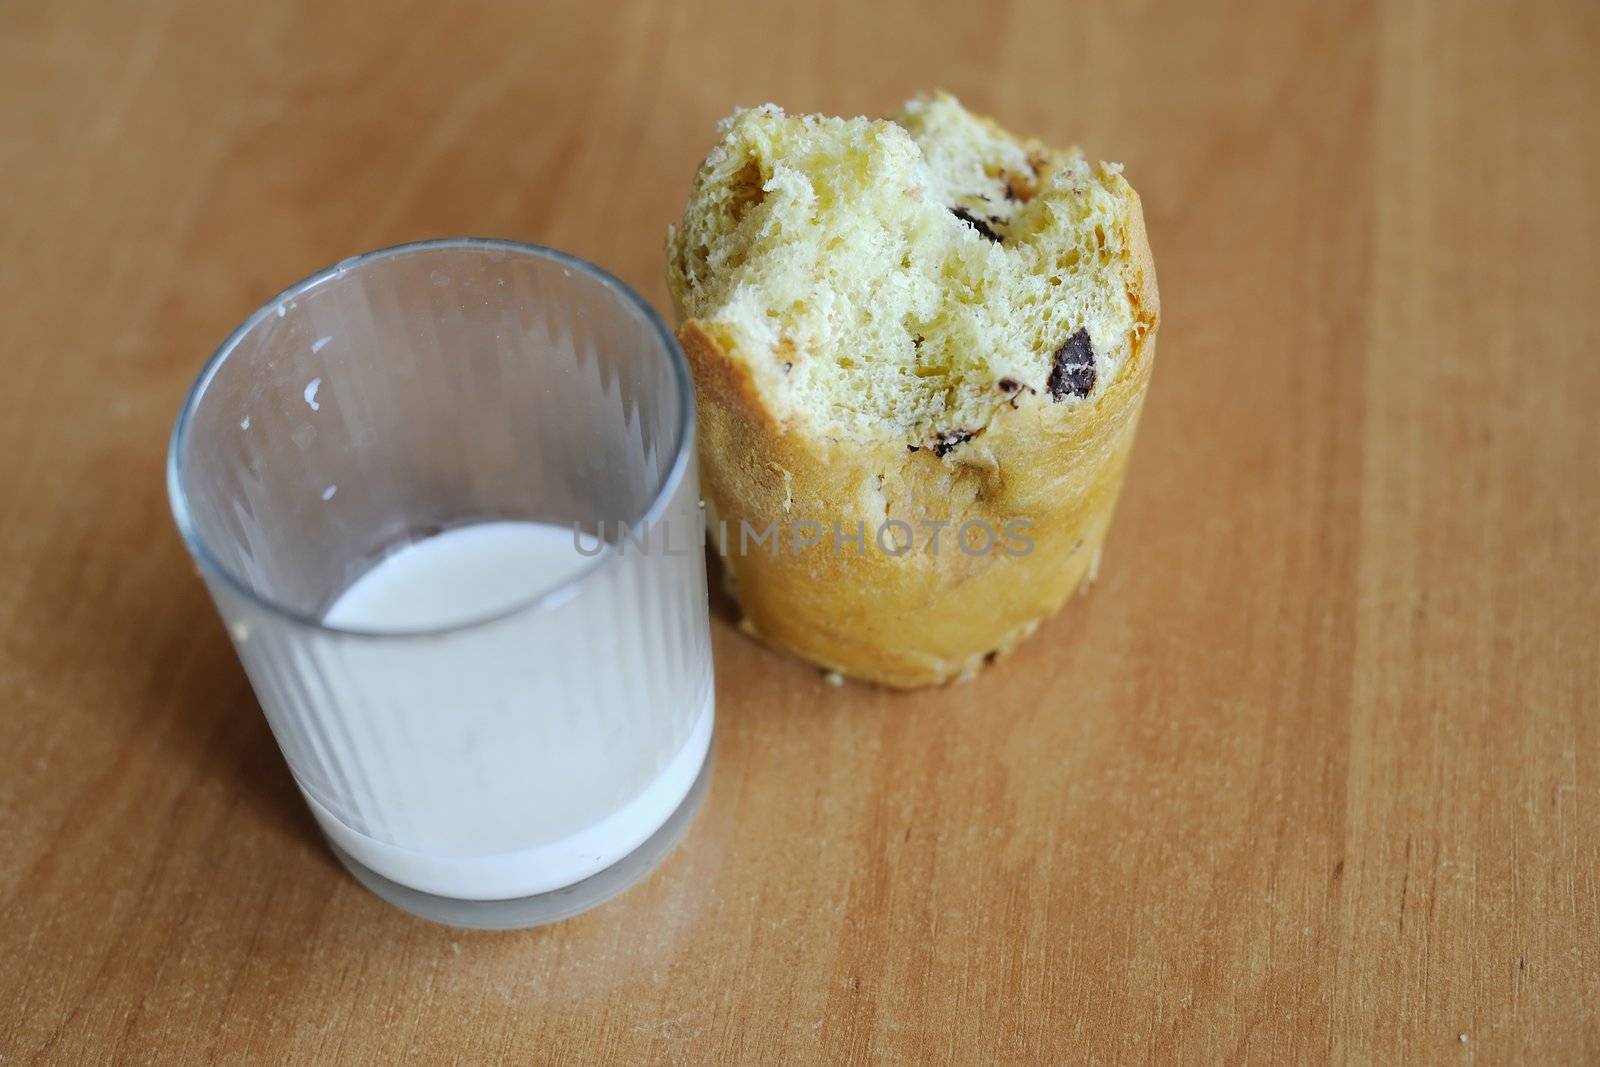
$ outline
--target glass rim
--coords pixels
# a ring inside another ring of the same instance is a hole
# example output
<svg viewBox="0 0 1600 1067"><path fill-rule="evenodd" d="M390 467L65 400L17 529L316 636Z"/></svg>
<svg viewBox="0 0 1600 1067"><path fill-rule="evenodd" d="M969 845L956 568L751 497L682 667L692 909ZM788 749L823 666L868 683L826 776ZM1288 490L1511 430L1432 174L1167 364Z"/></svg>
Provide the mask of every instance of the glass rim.
<svg viewBox="0 0 1600 1067"><path fill-rule="evenodd" d="M402 243L351 256L296 281L259 306L211 353L186 392L168 441L166 471L169 505L183 544L204 575L217 580L259 610L300 627L357 639L396 640L439 637L482 628L530 612L549 609L571 598L585 584L620 555L606 545L582 569L490 613L435 627L380 630L329 625L322 616L294 608L260 591L257 586L222 563L197 530L191 511L181 461L191 426L212 380L243 340L284 305L359 266L416 253L446 249L507 252L527 258L544 260L580 272L612 292L621 302L639 312L664 351L680 403L671 464L660 480L641 516L627 520L630 527L652 527L676 495L688 469L695 438L695 410L693 380L681 346L656 309L634 289L603 268L570 253L542 245L501 238L449 237Z"/></svg>

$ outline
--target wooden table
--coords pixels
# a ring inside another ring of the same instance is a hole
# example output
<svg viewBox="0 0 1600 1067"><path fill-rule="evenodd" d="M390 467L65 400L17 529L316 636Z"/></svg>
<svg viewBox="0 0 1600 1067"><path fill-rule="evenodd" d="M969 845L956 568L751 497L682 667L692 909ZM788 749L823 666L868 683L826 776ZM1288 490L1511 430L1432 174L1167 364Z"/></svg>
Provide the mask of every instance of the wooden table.
<svg viewBox="0 0 1600 1067"><path fill-rule="evenodd" d="M1600 10L1588 2L1424 4L839 5L797 22L754 4L164 3L12 0L0 17L0 1063L435 1063L1594 1062L1600 1058L1600 93ZM167 515L162 448L183 388L216 342L280 285L349 253L411 239L468 232L553 243L608 266L664 307L662 235L723 112L770 98L796 110L878 113L936 83L1016 127L1121 160L1143 196L1165 297L1159 369L1099 585L977 682L913 695L840 687L715 623L719 728L712 790L687 838L649 880L605 908L552 928L491 936L432 926L387 907L343 874L317 837Z"/></svg>

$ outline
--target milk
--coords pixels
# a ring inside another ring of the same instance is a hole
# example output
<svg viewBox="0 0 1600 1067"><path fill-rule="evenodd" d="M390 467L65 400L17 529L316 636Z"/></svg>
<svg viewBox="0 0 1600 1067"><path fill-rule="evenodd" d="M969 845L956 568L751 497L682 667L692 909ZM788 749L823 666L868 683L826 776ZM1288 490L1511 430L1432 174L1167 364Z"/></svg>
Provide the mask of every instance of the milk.
<svg viewBox="0 0 1600 1067"><path fill-rule="evenodd" d="M676 596L704 594L683 581L655 588L660 562L581 546L570 529L528 522L488 522L457 528L409 545L383 559L341 593L323 615L326 627L350 633L311 701L343 702L348 738L328 730L323 745L360 754L338 783L353 799L341 815L304 780L300 784L322 829L346 853L388 879L425 892L466 899L501 899L557 890L605 869L643 843L677 809L705 762L714 714L708 675L693 689L652 689L651 677L675 677L676 664L694 662L689 634L663 634L638 620L661 616L633 610L633 600L673 603ZM662 691L695 693L693 706L652 705Z"/></svg>
<svg viewBox="0 0 1600 1067"><path fill-rule="evenodd" d="M572 530L542 523L497 521L459 527L400 548L348 587L325 612L323 621L329 627L390 633L451 627L501 613L595 565L598 558L582 554L599 548L592 537L577 541Z"/></svg>

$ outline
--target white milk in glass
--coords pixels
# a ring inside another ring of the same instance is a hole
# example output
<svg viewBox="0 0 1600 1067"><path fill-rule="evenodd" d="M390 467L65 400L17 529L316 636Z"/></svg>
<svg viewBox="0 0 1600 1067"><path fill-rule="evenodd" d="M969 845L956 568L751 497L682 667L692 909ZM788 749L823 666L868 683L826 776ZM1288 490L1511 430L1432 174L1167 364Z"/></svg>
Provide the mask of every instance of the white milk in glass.
<svg viewBox="0 0 1600 1067"><path fill-rule="evenodd" d="M424 891L463 899L501 899L559 889L605 869L643 843L679 807L704 763L713 727L709 677L703 702L694 708L649 707L652 664L682 662L686 636L638 625L629 604L638 597L702 596L698 568L677 568L693 579L665 589L651 586L652 571L643 558L583 554L571 528L503 520L460 527L406 546L384 559L347 588L325 613L325 625L350 633L327 691L309 693L311 701L344 703L343 734L311 741L371 756L351 764L341 785L355 800L341 819L302 782L314 815L333 842L357 860L393 881ZM556 609L529 608L528 600L542 596Z"/></svg>

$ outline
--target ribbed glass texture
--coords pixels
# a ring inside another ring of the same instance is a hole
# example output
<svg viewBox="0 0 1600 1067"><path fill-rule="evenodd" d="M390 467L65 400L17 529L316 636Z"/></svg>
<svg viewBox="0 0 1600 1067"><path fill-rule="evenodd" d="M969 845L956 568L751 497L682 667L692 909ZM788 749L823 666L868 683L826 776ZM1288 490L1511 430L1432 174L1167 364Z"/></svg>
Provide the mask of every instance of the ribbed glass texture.
<svg viewBox="0 0 1600 1067"><path fill-rule="evenodd" d="M712 677L693 445L692 393L681 353L653 311L616 280L566 255L511 243L459 240L401 247L359 258L303 282L257 313L223 346L196 384L175 430L168 474L175 512L294 776L320 822L341 847L389 878L428 892L483 899L525 895L562 886L629 851L666 819L699 769L711 731ZM502 519L577 526L608 541L583 572L491 616L428 632L364 633L328 627L322 615L345 588L398 547L458 526ZM636 533L619 542L621 521Z"/></svg>

